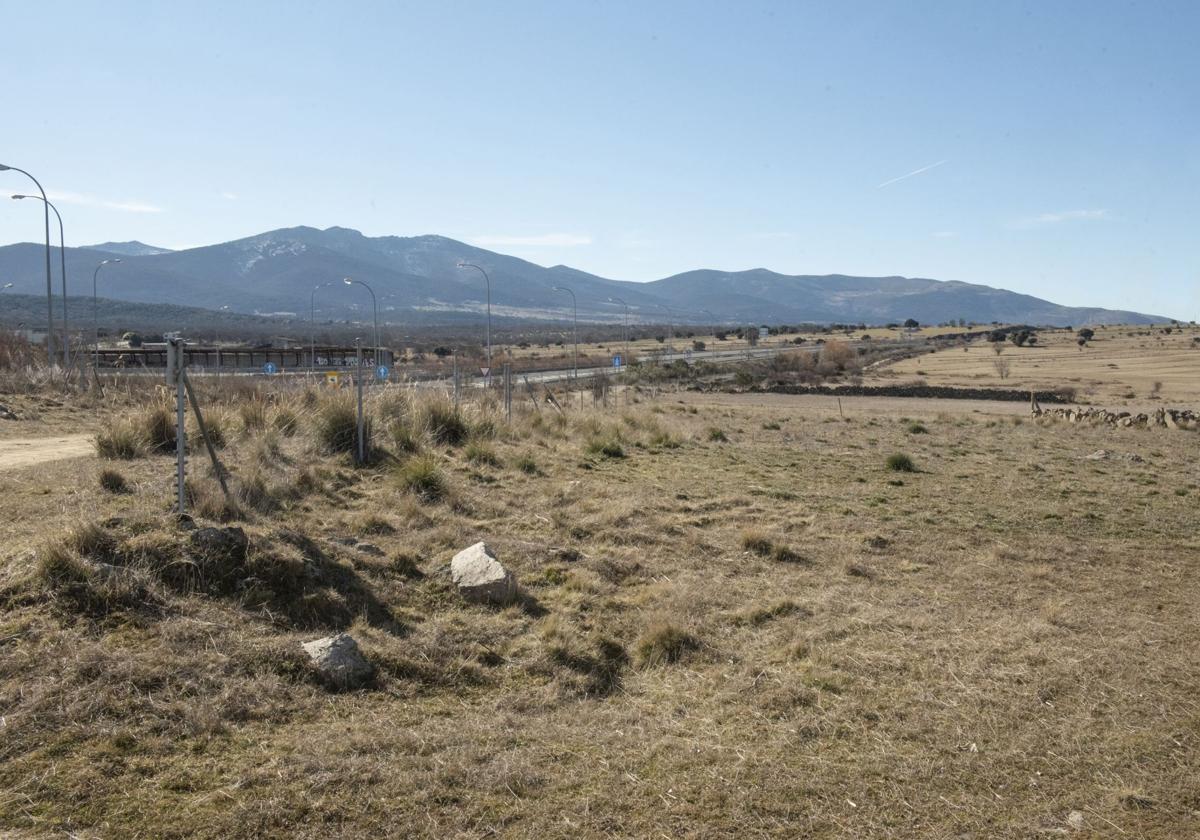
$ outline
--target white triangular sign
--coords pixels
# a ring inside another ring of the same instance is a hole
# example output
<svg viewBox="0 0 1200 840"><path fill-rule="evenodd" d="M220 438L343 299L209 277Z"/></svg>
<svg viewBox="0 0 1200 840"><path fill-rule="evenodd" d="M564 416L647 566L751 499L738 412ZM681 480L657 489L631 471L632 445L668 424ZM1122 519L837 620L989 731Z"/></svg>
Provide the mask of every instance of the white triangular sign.
<svg viewBox="0 0 1200 840"><path fill-rule="evenodd" d="M480 369L483 376L486 377L488 376L490 372L490 368L488 367L481 367Z"/></svg>

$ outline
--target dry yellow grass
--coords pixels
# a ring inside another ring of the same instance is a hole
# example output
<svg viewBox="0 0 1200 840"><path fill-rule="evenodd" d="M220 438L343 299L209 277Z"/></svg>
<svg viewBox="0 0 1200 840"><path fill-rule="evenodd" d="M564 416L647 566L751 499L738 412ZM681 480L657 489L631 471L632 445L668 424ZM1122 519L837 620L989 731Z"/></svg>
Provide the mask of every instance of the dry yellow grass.
<svg viewBox="0 0 1200 840"><path fill-rule="evenodd" d="M867 384L883 384L920 378L932 385L987 387L1010 387L1024 390L1074 386L1080 400L1107 407L1123 406L1153 409L1156 405L1191 406L1200 402L1200 343L1192 340L1200 334L1200 327L1182 326L1165 335L1160 327L1095 327L1095 338L1081 349L1077 344L1074 331L1041 331L1035 347L1018 347L1006 341L998 358L989 343L977 341L966 347L954 347L900 361L875 370ZM995 367L996 358L1009 362L1009 376L1002 379Z"/></svg>
<svg viewBox="0 0 1200 840"><path fill-rule="evenodd" d="M831 399L672 394L606 412L524 415L486 439L495 461L422 437L419 446L448 482L443 501L423 501L390 480L391 463L356 472L343 457L318 454L308 425L293 439L256 431L227 444L235 488L258 474L275 504L245 513L256 583L209 586L160 571L186 535L170 522L171 458L159 455L117 464L131 492L114 495L99 486L100 460L62 461L0 473L0 585L6 608L0 623L0 829L39 835L194 837L464 836L1027 837L1066 831L1073 810L1092 836L1183 837L1200 830L1200 667L1194 654L1200 545L1195 535L1195 433L1042 425L1011 416L1012 406L845 399L841 413ZM519 575L527 600L501 611L466 605L454 593L444 569L453 552L481 538ZM308 675L298 643L347 628L379 669L374 687L330 695ZM81 553L135 559L140 590L103 588L107 614L36 577L49 549L66 576ZM794 553L785 560L745 547L746 530ZM883 463L893 451L911 454L919 473L891 473ZM591 439L620 442L624 458L587 450ZM1082 457L1102 447L1114 455L1100 462ZM383 554L354 547L366 538Z"/></svg>

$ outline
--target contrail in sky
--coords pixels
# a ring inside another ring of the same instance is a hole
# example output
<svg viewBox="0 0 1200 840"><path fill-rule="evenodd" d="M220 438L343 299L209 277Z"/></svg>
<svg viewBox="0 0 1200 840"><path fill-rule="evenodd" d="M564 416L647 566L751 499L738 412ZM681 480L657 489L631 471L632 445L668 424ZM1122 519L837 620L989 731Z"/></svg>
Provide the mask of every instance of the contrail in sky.
<svg viewBox="0 0 1200 840"><path fill-rule="evenodd" d="M942 160L918 169L906 174L879 184L877 188L882 188L906 179L926 172L942 165L948 162L947 160Z"/></svg>

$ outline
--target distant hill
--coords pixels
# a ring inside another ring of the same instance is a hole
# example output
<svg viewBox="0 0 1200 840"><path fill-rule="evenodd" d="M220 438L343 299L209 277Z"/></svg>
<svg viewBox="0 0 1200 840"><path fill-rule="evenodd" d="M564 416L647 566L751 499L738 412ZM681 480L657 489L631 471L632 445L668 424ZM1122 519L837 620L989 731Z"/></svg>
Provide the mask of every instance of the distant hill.
<svg viewBox="0 0 1200 840"><path fill-rule="evenodd" d="M571 298L553 286L567 286L576 292L581 320L617 322L624 308L609 299L620 298L629 305L631 318L641 322L818 323L888 323L914 318L925 324L962 318L970 321L1065 325L1156 322L1170 319L1142 313L1060 305L1034 297L985 286L920 278L784 275L762 269L737 272L693 271L647 283L612 280L564 266L545 267L436 235L367 237L353 229L294 227L204 247L172 251L135 242L112 243L66 250L71 294L85 294L96 263L118 253L123 261L100 274L101 295L114 299L260 314L288 313L307 318L311 301L319 319L371 319L370 297L361 287L344 288L339 281L348 276L368 283L377 295L381 322L423 324L461 321L464 315L485 311L485 281L478 271L456 267L460 261L477 263L490 273L493 314L528 319L570 319ZM15 284L13 293L44 294L44 256L40 245L21 243L0 248L0 277Z"/></svg>
<svg viewBox="0 0 1200 840"><path fill-rule="evenodd" d="M171 249L167 249L153 246L135 240L126 242L107 242L90 246L84 246L85 248L123 256L143 256L167 253L171 253Z"/></svg>

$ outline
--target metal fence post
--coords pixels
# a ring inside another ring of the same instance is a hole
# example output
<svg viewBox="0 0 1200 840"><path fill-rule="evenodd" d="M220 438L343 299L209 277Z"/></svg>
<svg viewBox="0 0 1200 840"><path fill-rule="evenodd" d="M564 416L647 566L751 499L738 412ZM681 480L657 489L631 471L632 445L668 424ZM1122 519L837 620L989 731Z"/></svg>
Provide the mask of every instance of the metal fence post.
<svg viewBox="0 0 1200 840"><path fill-rule="evenodd" d="M183 341L177 334L167 335L167 383L175 385L176 407L177 511L180 516L186 513L185 496L186 450L185 408L185 386L182 371L184 366L183 359Z"/></svg>
<svg viewBox="0 0 1200 840"><path fill-rule="evenodd" d="M363 378L362 374L363 358L360 338L356 340L356 356L357 366L356 373L357 395L357 461L359 465L365 464L364 416L363 411Z"/></svg>
<svg viewBox="0 0 1200 840"><path fill-rule="evenodd" d="M512 386L511 367L510 363L505 363L503 372L504 378L504 402L506 413L507 422L511 423L512 417Z"/></svg>

